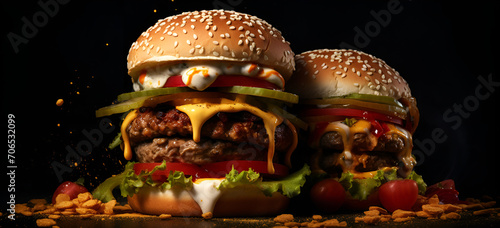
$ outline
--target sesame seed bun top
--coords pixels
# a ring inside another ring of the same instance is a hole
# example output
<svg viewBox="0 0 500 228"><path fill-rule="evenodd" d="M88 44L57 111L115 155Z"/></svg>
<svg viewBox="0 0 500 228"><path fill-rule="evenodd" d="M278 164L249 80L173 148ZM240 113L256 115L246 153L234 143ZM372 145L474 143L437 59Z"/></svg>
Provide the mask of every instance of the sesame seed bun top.
<svg viewBox="0 0 500 228"><path fill-rule="evenodd" d="M396 99L411 97L411 91L406 81L401 77L397 71L389 66L382 60L364 52L354 50L338 49L324 49L308 51L295 56L297 68L288 84L286 89L290 92L298 94L301 98L310 99L314 99L348 95L354 93L375 95L392 97Z"/></svg>
<svg viewBox="0 0 500 228"><path fill-rule="evenodd" d="M127 58L129 74L136 80L142 69L170 62L175 62L189 60L208 60L257 63L275 69L287 80L291 75L294 69L294 55L288 42L282 37L281 32L262 19L247 14L222 10L204 10L202 11L186 12L160 20L153 26L141 34L137 41L132 44Z"/></svg>

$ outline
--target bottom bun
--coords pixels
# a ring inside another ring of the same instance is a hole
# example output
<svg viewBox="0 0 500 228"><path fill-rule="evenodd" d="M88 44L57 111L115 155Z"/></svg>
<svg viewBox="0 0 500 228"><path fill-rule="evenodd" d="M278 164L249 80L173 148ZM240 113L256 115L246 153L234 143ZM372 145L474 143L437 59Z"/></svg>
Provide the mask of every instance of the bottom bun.
<svg viewBox="0 0 500 228"><path fill-rule="evenodd" d="M289 198L277 192L269 197L264 195L262 191L254 186L241 186L224 190L222 194L215 204L213 212L213 216L220 217L249 216L262 216L279 214L285 210L289 203ZM146 214L160 215L161 214L170 214L173 216L202 216L202 210L187 190L178 188L174 188L166 190L147 186L142 188L139 192L128 198L128 203L134 211Z"/></svg>

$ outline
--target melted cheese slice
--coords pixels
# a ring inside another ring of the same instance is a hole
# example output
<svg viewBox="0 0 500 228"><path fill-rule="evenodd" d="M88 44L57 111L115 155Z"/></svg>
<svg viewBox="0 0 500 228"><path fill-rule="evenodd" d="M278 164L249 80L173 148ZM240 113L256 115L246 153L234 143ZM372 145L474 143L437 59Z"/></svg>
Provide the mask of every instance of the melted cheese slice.
<svg viewBox="0 0 500 228"><path fill-rule="evenodd" d="M121 133L123 141L124 148L123 148L125 160L131 160L132 158L132 150L130 144L129 138L126 129L127 131L127 128L130 124L137 116L137 110L132 110L134 111L129 112L123 121L121 127Z"/></svg>
<svg viewBox="0 0 500 228"><path fill-rule="evenodd" d="M193 139L195 142L199 142L201 137L201 129L204 123L218 112L234 112L247 111L259 117L263 120L266 131L269 138L268 153L268 172L272 174L275 172L273 162L275 147L275 141L274 139L276 127L283 122L283 118L270 112L265 112L260 109L243 102L235 101L223 98L222 97L221 103L217 104L213 103L208 103L188 104L176 106L176 109L183 112L189 116L192 125Z"/></svg>

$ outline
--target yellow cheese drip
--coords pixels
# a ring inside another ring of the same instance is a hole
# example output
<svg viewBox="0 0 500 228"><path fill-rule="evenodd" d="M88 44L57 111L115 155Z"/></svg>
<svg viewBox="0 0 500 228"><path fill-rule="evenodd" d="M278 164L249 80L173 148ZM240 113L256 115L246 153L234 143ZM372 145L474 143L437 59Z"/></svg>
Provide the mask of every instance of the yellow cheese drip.
<svg viewBox="0 0 500 228"><path fill-rule="evenodd" d="M136 118L137 114L137 110L134 110L129 113L128 113L126 117L123 121L121 127L121 132L124 145L123 152L124 150L124 156L126 160L131 160L132 158L132 151L128 135L126 131L127 128L134 119Z"/></svg>
<svg viewBox="0 0 500 228"><path fill-rule="evenodd" d="M283 122L282 118L272 113L263 111L258 108L237 100L233 101L228 99L222 98L220 103L208 103L188 104L176 106L176 109L183 112L189 116L191 122L193 135L193 139L195 142L199 142L201 137L201 129L204 123L218 112L234 112L247 111L263 119L265 128L269 138L268 155L268 172L272 174L275 172L273 164L274 151L275 147L275 142L274 138L275 134L275 128Z"/></svg>
<svg viewBox="0 0 500 228"><path fill-rule="evenodd" d="M291 122L287 120L285 123L289 128L292 132L293 136L292 140L292 144L288 149L285 159L285 165L287 165L290 169L291 167L291 155L296 148L298 143L298 135L295 127Z"/></svg>

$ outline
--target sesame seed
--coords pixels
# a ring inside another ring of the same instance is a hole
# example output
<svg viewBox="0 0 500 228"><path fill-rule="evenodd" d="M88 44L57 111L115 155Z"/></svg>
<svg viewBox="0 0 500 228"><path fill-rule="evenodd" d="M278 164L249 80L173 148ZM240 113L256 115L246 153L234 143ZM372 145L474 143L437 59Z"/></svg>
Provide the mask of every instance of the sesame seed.
<svg viewBox="0 0 500 228"><path fill-rule="evenodd" d="M217 26L215 26L217 25L213 26L212 30L213 28L213 31L217 31Z"/></svg>
<svg viewBox="0 0 500 228"><path fill-rule="evenodd" d="M259 35L259 38L265 41L266 40L264 36L263 35Z"/></svg>
<svg viewBox="0 0 500 228"><path fill-rule="evenodd" d="M161 39L159 40L163 41L165 38L163 36L159 38Z"/></svg>
<svg viewBox="0 0 500 228"><path fill-rule="evenodd" d="M214 36L212 32L209 32L209 35L212 39L213 37Z"/></svg>
<svg viewBox="0 0 500 228"><path fill-rule="evenodd" d="M175 41L174 44L174 48L178 46L178 41Z"/></svg>
<svg viewBox="0 0 500 228"><path fill-rule="evenodd" d="M226 25L230 25L232 22L233 21L229 20L226 22Z"/></svg>
<svg viewBox="0 0 500 228"><path fill-rule="evenodd" d="M213 44L218 45L219 45L219 42L217 41L213 41Z"/></svg>
<svg viewBox="0 0 500 228"><path fill-rule="evenodd" d="M352 84L356 87L359 87L359 83L354 83Z"/></svg>
<svg viewBox="0 0 500 228"><path fill-rule="evenodd" d="M238 29L240 31L244 30L244 27L243 26L239 26Z"/></svg>
<svg viewBox="0 0 500 228"><path fill-rule="evenodd" d="M337 68L334 66L329 69L334 70Z"/></svg>
<svg viewBox="0 0 500 228"><path fill-rule="evenodd" d="M230 26L229 29L234 30L237 28L234 26Z"/></svg>
<svg viewBox="0 0 500 228"><path fill-rule="evenodd" d="M229 50L228 46L224 45L223 44L223 48L225 51L229 51Z"/></svg>
<svg viewBox="0 0 500 228"><path fill-rule="evenodd" d="M367 74L371 76L372 74L373 76L373 72L372 71L368 71Z"/></svg>
<svg viewBox="0 0 500 228"><path fill-rule="evenodd" d="M364 77L366 81L370 81L370 78L366 76Z"/></svg>
<svg viewBox="0 0 500 228"><path fill-rule="evenodd" d="M193 37L196 41L198 38L196 34L193 34Z"/></svg>
<svg viewBox="0 0 500 228"><path fill-rule="evenodd" d="M239 40L238 43L238 45L242 46L241 45L243 44L243 40Z"/></svg>
<svg viewBox="0 0 500 228"><path fill-rule="evenodd" d="M337 76L338 75L341 75L343 73L340 71L336 71Z"/></svg>
<svg viewBox="0 0 500 228"><path fill-rule="evenodd" d="M204 52L204 47L201 47L199 51L199 54L203 54Z"/></svg>
<svg viewBox="0 0 500 228"><path fill-rule="evenodd" d="M201 45L196 45L195 48L197 49L201 48Z"/></svg>
<svg viewBox="0 0 500 228"><path fill-rule="evenodd" d="M346 73L342 73L341 77L344 78L348 75Z"/></svg>
<svg viewBox="0 0 500 228"><path fill-rule="evenodd" d="M230 38L231 37L229 33L225 33L226 38Z"/></svg>
<svg viewBox="0 0 500 228"><path fill-rule="evenodd" d="M194 31L195 27L194 25L193 25L190 26Z"/></svg>
<svg viewBox="0 0 500 228"><path fill-rule="evenodd" d="M172 33L173 36L176 37L179 35L176 33Z"/></svg>
<svg viewBox="0 0 500 228"><path fill-rule="evenodd" d="M220 34L220 35L221 38L225 38L225 35L224 34Z"/></svg>
<svg viewBox="0 0 500 228"><path fill-rule="evenodd" d="M359 76L361 76L361 72L359 71L358 71L355 73Z"/></svg>
<svg viewBox="0 0 500 228"><path fill-rule="evenodd" d="M219 56L220 55L217 51L213 51L212 55L213 54L215 56Z"/></svg>
<svg viewBox="0 0 500 228"><path fill-rule="evenodd" d="M186 40L186 42L188 45L192 45L191 44L190 40Z"/></svg>
<svg viewBox="0 0 500 228"><path fill-rule="evenodd" d="M186 29L183 29L183 33L186 34L187 34L187 33Z"/></svg>

